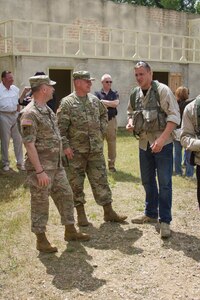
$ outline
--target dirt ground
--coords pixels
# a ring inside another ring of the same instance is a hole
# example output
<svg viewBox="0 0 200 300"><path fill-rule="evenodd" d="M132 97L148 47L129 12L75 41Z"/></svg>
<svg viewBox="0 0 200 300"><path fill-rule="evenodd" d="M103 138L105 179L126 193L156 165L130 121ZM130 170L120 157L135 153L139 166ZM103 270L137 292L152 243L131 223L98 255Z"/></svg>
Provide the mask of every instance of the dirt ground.
<svg viewBox="0 0 200 300"><path fill-rule="evenodd" d="M65 243L63 239L64 230L60 223L58 214L53 203L51 203L48 230L48 236L51 242L55 244L59 250L57 254L39 254L35 247L35 237L30 231L30 221L27 221L13 239L12 245L7 246L6 241L2 241L8 253L1 264L0 275L0 299L13 300L38 300L42 299L63 300L103 300L120 299L133 300L169 300L173 299L190 300L200 300L200 244L199 213L196 200L196 186L195 181L189 181L184 178L179 180L184 189L176 187L173 196L173 208L172 237L166 241L160 239L158 226L150 225L136 225L131 223L131 218L142 213L144 194L143 189L139 182L133 185L130 178L129 182L117 182L113 188L113 206L117 211L128 215L127 223L121 224L104 223L102 208L98 206L94 202L90 189L86 189L86 197L88 201L86 206L87 214L92 224L87 228L81 228L81 231L91 234L91 241L82 243L76 242ZM19 207L19 210L27 210L27 220L29 220L29 203L24 207ZM174 178L175 184L177 186L176 178Z"/></svg>

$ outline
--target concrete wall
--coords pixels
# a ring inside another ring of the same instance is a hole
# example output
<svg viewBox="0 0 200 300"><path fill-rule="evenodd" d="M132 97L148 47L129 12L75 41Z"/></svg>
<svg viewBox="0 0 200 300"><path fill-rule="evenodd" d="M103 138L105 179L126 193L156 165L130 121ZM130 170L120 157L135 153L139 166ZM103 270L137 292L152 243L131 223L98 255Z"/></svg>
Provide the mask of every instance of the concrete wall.
<svg viewBox="0 0 200 300"><path fill-rule="evenodd" d="M135 62L129 61L117 61L89 59L58 58L48 58L48 59L41 57L37 58L31 57L18 57L14 61L17 72L15 77L17 86L22 89L24 86L28 85L28 78L33 75L36 71L41 70L48 74L49 69L64 69L75 70L84 69L89 70L92 76L97 79L93 82L92 92L101 88L101 76L105 73L111 74L113 81L113 89L115 89L119 92L120 98L120 104L118 108L118 122L119 126L125 126L127 118L126 114L127 106L131 89L136 85L133 69ZM196 81L193 75L191 79L188 75L188 65L181 64L157 63L151 62L153 70L160 72L179 73L183 74L184 81L183 84L190 87L191 97L198 95L198 85L195 85L196 89L191 88ZM197 74L198 70L198 66L190 65L189 69L190 74ZM0 66L3 65L2 60L0 60ZM8 59L7 61L7 66L9 66Z"/></svg>
<svg viewBox="0 0 200 300"><path fill-rule="evenodd" d="M34 20L70 24L79 25L81 24L96 27L108 27L130 29L137 29L141 31L146 31L170 33L184 35L188 35L188 30L187 21L191 18L196 18L199 16L174 11L123 4L116 4L111 1L97 0L5 0L0 0L0 21L11 19ZM118 124L123 127L126 123L126 110L131 88L136 85L133 73L133 69L134 61L93 59L43 57L29 57L14 57L0 58L0 70L9 69L13 71L15 75L17 85L21 88L28 84L28 78L34 74L37 70L44 70L47 74L49 69L68 69L72 70L83 69L88 69L96 79L92 88L92 92L101 88L100 77L105 73L110 73L113 78L113 88L119 91L120 97L120 102L118 118ZM181 73L183 77L183 84L190 87L191 97L199 95L197 77L199 65L175 64L159 62L151 62L154 71L174 73Z"/></svg>
<svg viewBox="0 0 200 300"><path fill-rule="evenodd" d="M188 86L190 90L190 96L191 98L195 97L200 94L200 88L199 73L200 65L198 64L199 65L193 64L191 64L187 66L187 74L188 75L184 76L188 78Z"/></svg>
<svg viewBox="0 0 200 300"><path fill-rule="evenodd" d="M182 13L171 10L165 10L141 6L137 6L128 4L116 4L111 1L99 0L19 0L1 0L0 20L16 19L29 20L34 20L51 22L73 24L82 24L87 25L129 29L135 29L147 31L160 32L179 34L187 34L188 32L187 20L191 18L197 18L198 15Z"/></svg>

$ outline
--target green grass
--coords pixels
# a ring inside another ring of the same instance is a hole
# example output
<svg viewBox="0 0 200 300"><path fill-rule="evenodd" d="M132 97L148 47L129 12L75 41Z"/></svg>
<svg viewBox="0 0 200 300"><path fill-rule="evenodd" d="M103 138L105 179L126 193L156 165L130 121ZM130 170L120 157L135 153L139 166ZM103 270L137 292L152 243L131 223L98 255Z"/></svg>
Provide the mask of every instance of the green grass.
<svg viewBox="0 0 200 300"><path fill-rule="evenodd" d="M11 144L10 156L11 157L13 172L6 173L4 171L0 173L1 180L0 181L0 260L3 265L5 261L10 261L10 268L15 270L19 267L17 263L16 259L10 259L9 254L13 246L18 243L18 238L21 242L24 238L20 236L24 232L30 232L30 199L29 190L24 187L25 177L26 177L25 173L16 171L15 161ZM110 186L118 202L123 200L124 206L123 208L126 212L126 207L130 207L139 212L143 211L144 207L144 194L140 179L138 156L138 141L130 134L123 129L118 129L117 146L117 158L116 165L117 173L108 173L108 178ZM179 177L173 177L174 188L173 189L173 193L177 194L181 193L184 197L187 193L188 189L194 191L196 188L196 182L187 180ZM95 221L98 220L101 209L94 202L88 182L87 180L85 186L86 197L89 198L89 205L93 206L90 213L90 219ZM51 224L55 225L59 224L59 219L58 214L52 204L53 209L50 213ZM105 159L107 156L107 148L105 143L104 151L105 153ZM180 208L184 208L185 204L180 202ZM68 249L69 252L74 250Z"/></svg>

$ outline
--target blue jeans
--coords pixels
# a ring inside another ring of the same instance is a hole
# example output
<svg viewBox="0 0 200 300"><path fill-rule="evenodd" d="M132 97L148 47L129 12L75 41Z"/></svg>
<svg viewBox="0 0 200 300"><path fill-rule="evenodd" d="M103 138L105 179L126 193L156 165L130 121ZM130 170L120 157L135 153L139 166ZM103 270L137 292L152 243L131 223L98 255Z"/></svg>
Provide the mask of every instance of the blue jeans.
<svg viewBox="0 0 200 300"><path fill-rule="evenodd" d="M178 175L182 175L182 146L180 142L181 141L174 141L174 163L175 173Z"/></svg>
<svg viewBox="0 0 200 300"><path fill-rule="evenodd" d="M152 153L149 143L146 151L139 149L140 166L141 178L146 194L145 203L145 215L154 218L159 218L159 222L164 222L170 224L172 218L171 214L172 200L172 182L173 160L173 142L163 147L162 151L158 153ZM156 177L157 176L158 183L157 184Z"/></svg>
<svg viewBox="0 0 200 300"><path fill-rule="evenodd" d="M194 173L194 166L190 165L190 160L191 152L189 150L185 150L184 153L184 161L186 168L185 176L188 177L193 177Z"/></svg>
<svg viewBox="0 0 200 300"><path fill-rule="evenodd" d="M179 175L182 175L182 150L183 148L180 142L178 141L174 141L174 163L175 173ZM186 168L185 175L187 177L193 177L194 171L194 166L190 165L190 158L191 152L188 150L184 150L184 164Z"/></svg>

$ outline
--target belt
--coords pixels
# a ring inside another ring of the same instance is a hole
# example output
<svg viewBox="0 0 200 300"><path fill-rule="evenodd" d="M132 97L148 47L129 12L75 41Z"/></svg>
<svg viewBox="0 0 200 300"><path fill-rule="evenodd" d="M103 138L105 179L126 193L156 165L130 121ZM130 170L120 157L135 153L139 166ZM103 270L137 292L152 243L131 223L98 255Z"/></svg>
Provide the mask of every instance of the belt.
<svg viewBox="0 0 200 300"><path fill-rule="evenodd" d="M10 114L14 114L18 111L0 111L0 113Z"/></svg>

